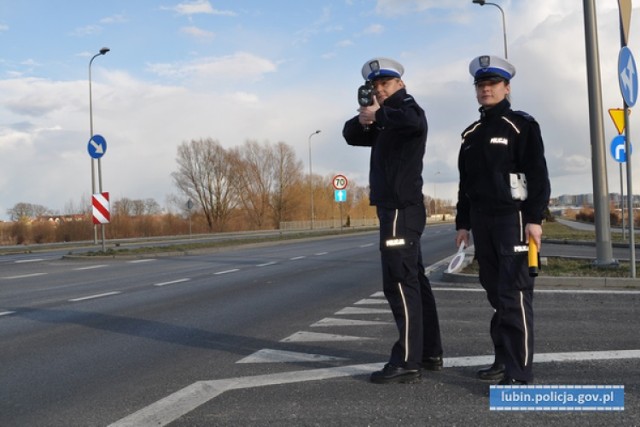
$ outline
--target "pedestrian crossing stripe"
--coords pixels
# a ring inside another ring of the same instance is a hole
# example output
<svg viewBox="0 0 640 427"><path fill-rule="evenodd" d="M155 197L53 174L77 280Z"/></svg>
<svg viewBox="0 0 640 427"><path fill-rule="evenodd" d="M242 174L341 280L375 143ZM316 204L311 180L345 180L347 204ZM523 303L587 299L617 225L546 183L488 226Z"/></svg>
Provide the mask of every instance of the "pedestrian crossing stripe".
<svg viewBox="0 0 640 427"><path fill-rule="evenodd" d="M375 338L362 337L321 333L299 331L280 341L283 342L327 342L348 341L352 341L371 340Z"/></svg>
<svg viewBox="0 0 640 427"><path fill-rule="evenodd" d="M363 299L354 303L356 305L379 304L386 304L387 302L386 300L382 299Z"/></svg>
<svg viewBox="0 0 640 427"><path fill-rule="evenodd" d="M338 357L316 354L295 352L271 349L262 349L236 362L237 363L281 363L304 362L315 362L338 361L349 360L346 358Z"/></svg>
<svg viewBox="0 0 640 427"><path fill-rule="evenodd" d="M393 322L382 321L378 321L358 320L354 319L332 318L325 318L311 325L311 327L318 327L341 326L366 326L383 325L390 324Z"/></svg>
<svg viewBox="0 0 640 427"><path fill-rule="evenodd" d="M351 307L346 307L335 313L337 315L351 315L374 314L390 314L392 310L388 309L371 308Z"/></svg>

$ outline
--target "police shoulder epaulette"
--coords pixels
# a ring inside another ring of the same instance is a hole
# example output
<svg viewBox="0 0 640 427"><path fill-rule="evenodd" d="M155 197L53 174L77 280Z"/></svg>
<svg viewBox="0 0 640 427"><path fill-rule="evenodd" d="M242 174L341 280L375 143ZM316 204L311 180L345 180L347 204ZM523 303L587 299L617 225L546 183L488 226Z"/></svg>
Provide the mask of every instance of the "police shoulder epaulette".
<svg viewBox="0 0 640 427"><path fill-rule="evenodd" d="M534 117L527 113L523 111L517 110L519 111L513 111L513 113L524 118L529 121L534 122L536 121Z"/></svg>

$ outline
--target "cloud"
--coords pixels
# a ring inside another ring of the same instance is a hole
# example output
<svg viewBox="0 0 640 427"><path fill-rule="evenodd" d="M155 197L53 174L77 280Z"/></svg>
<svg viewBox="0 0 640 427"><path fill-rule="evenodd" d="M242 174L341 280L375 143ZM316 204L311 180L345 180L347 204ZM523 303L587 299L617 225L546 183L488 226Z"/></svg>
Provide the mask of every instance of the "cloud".
<svg viewBox="0 0 640 427"><path fill-rule="evenodd" d="M45 116L57 111L67 110L77 108L72 105L78 105L78 99L73 100L74 104L68 104L69 98L66 93L73 84L68 82L53 82L45 79L29 78L5 80L0 80L0 89L4 95L4 99L3 106L8 112L17 116L24 116L33 118Z"/></svg>
<svg viewBox="0 0 640 427"><path fill-rule="evenodd" d="M191 36L199 40L207 40L205 41L211 40L215 37L214 33L194 26L185 27L181 28L181 32Z"/></svg>
<svg viewBox="0 0 640 427"><path fill-rule="evenodd" d="M221 57L200 58L186 63L172 63L152 64L148 65L148 70L160 76L181 80L194 78L201 79L219 79L223 77L225 80L245 82L249 81L254 82L261 80L266 73L271 73L277 70L276 64L270 60L247 52L239 52L234 54Z"/></svg>
<svg viewBox="0 0 640 427"><path fill-rule="evenodd" d="M100 23L105 24L120 24L128 22L128 20L122 15L114 15L100 19Z"/></svg>
<svg viewBox="0 0 640 427"><path fill-rule="evenodd" d="M88 36L97 34L101 33L103 29L101 26L97 25L87 25L83 27L79 27L72 31L71 35L73 36L80 37Z"/></svg>
<svg viewBox="0 0 640 427"><path fill-rule="evenodd" d="M384 32L384 26L380 24L372 24L363 30L364 34L380 34Z"/></svg>
<svg viewBox="0 0 640 427"><path fill-rule="evenodd" d="M181 15L209 14L215 15L230 16L234 16L238 15L234 12L229 10L217 10L212 7L209 1L205 0L195 0L193 1L180 3L173 7L161 7L162 10L171 10Z"/></svg>
<svg viewBox="0 0 640 427"><path fill-rule="evenodd" d="M337 47L345 48L350 47L354 45L353 41L348 39L344 39L346 40L342 40L337 43L336 44Z"/></svg>

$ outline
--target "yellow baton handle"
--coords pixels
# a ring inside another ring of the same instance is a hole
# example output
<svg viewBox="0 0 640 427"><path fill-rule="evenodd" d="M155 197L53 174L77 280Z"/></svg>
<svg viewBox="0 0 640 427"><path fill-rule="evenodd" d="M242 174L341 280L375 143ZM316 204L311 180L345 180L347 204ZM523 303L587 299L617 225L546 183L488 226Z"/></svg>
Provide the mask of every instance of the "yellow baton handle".
<svg viewBox="0 0 640 427"><path fill-rule="evenodd" d="M534 277L538 276L539 260L539 256L538 249L537 245L531 236L529 239L528 261L529 271L529 276Z"/></svg>

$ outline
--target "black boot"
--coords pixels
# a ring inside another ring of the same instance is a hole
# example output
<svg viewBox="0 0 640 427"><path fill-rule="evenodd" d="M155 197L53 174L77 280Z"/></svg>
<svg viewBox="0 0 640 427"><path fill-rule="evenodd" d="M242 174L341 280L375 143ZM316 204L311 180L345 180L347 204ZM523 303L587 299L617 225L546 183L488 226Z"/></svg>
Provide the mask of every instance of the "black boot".
<svg viewBox="0 0 640 427"><path fill-rule="evenodd" d="M431 357L427 357L422 360L422 368L425 370L436 371L440 371L443 367L443 360L442 356L435 356Z"/></svg>
<svg viewBox="0 0 640 427"><path fill-rule="evenodd" d="M374 383L384 384L385 383L411 383L419 380L421 376L420 369L407 369L387 363L381 371L373 372L370 377L370 381Z"/></svg>
<svg viewBox="0 0 640 427"><path fill-rule="evenodd" d="M528 382L526 381L514 379L508 377L504 377L498 384L499 385L528 385Z"/></svg>
<svg viewBox="0 0 640 427"><path fill-rule="evenodd" d="M494 362L490 367L484 368L477 371L477 376L479 379L488 381L501 380L505 377L505 367L503 363Z"/></svg>

